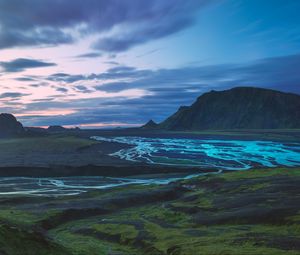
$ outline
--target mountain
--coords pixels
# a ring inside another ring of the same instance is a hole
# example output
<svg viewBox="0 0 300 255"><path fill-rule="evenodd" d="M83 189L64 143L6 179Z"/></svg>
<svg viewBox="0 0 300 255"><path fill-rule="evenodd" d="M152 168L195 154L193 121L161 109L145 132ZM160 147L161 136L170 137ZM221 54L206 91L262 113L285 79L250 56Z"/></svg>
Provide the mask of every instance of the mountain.
<svg viewBox="0 0 300 255"><path fill-rule="evenodd" d="M51 133L53 132L54 133L59 132L74 131L79 131L80 129L79 127L71 128L66 128L62 126L58 125L51 125L53 126L49 126L46 130Z"/></svg>
<svg viewBox="0 0 300 255"><path fill-rule="evenodd" d="M148 121L147 123L140 128L144 129L158 129L159 128L159 124L158 124L152 120Z"/></svg>
<svg viewBox="0 0 300 255"><path fill-rule="evenodd" d="M1 113L0 116L0 137L4 137L17 135L23 133L24 131L24 129L21 123L17 121L15 117L11 114L5 113Z"/></svg>
<svg viewBox="0 0 300 255"><path fill-rule="evenodd" d="M198 130L243 129L277 129L300 128L300 95L267 89L248 87L237 87L232 89L223 91L211 91L202 95L190 106L180 107L178 111L174 114L158 125L158 128L168 130L188 130L194 131Z"/></svg>
<svg viewBox="0 0 300 255"><path fill-rule="evenodd" d="M47 129L47 131L52 132L63 132L67 130L67 129L61 126L57 125L52 125L54 126L49 126Z"/></svg>

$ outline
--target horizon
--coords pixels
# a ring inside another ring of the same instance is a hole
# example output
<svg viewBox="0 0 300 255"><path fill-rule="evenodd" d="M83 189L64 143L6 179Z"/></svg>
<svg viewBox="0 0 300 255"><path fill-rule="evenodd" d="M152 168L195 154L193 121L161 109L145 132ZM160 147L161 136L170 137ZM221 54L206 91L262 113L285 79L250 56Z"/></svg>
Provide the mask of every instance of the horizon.
<svg viewBox="0 0 300 255"><path fill-rule="evenodd" d="M152 119L150 119L144 123L133 124L125 123L111 122L113 123L90 123L86 124L68 125L52 125L52 124L40 126L26 126L22 125L26 128L39 128L46 129L52 126L60 126L64 128L69 129L79 128L83 130L98 130L96 129L109 130L127 128L138 128L143 126L149 123L149 122L153 122L156 124L160 124L168 118L171 116L169 116L166 118L159 122L157 122ZM266 90L283 93L287 93L289 92L285 92L277 90L259 87L253 87L245 86L243 87L234 87L228 90L211 90L200 95L199 97L205 94L205 93L218 92L222 92L236 89L247 88L253 89ZM192 103L191 105L182 105L178 107L176 111L177 111L182 107L192 107ZM12 115L18 120L19 115ZM299 95L300 97L300 94L296 93L289 93L290 94ZM12 113L8 113L2 112L0 115L3 114L10 114ZM175 112L174 111L171 115L175 114Z"/></svg>
<svg viewBox="0 0 300 255"><path fill-rule="evenodd" d="M201 94L213 90L224 90L236 87L258 87L300 94L300 75L297 69L300 64L300 18L297 12L300 6L300 1L288 0L265 1L251 0L189 0L162 1L156 0L144 2L135 0L126 2L120 0L106 1L93 0L86 2L75 0L34 2L29 0L20 1L16 0L0 1L0 112L7 112L15 115L24 126L39 126L60 125L66 127L103 128L116 127L139 126L149 121L161 122L183 105L191 105Z"/></svg>

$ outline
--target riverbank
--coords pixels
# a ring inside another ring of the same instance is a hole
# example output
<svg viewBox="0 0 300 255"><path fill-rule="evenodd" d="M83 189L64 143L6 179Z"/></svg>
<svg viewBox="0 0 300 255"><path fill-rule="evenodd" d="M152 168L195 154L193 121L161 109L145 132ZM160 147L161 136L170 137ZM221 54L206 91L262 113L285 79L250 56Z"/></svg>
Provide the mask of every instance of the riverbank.
<svg viewBox="0 0 300 255"><path fill-rule="evenodd" d="M87 130L60 132L52 134L39 134L15 138L0 139L0 176L8 176L4 173L10 173L14 176L37 176L39 173L42 176L102 175L106 175L110 172L115 173L114 168L119 167L124 167L125 173L130 174L128 170L131 167L138 166L141 170L146 165L147 169L154 168L155 174L156 172L154 164L147 164L151 158L149 155L140 155L134 151L133 157L138 161L133 161L127 160L118 156L110 156L110 154L115 153L121 150L126 153L120 154L125 157L128 150L137 145L109 141L97 141L89 138L92 136L100 136L108 138L123 136L132 137L140 136L145 138L166 139L183 139L182 141L192 140L194 139L206 141L218 140L228 142L234 146L234 141L273 141L277 143L284 143L288 145L296 142L300 140L300 132L296 130L250 131L217 131L190 133L192 132L148 132L137 130L125 129L127 130ZM160 155L159 161L167 168L173 165L172 168L179 168L175 165L181 164L183 168L186 165L193 165L201 169L220 168L220 164L215 164L214 159L209 159L203 152L199 151L196 156L202 155L200 161L205 163L204 166L199 166L198 162L189 162L187 164L185 159L176 161ZM221 148L216 156L222 161L223 155L230 152L225 148ZM192 161L194 156L192 152L179 155L172 154L171 157L184 156L189 155ZM261 165L256 163L251 167L258 167ZM217 146L219 144L208 144L207 146ZM246 165L240 165L241 169ZM189 149L188 146L182 150ZM231 162L226 159L227 164ZM140 174L133 171L133 174ZM168 153L168 148L164 148ZM98 166L100 170L95 170ZM79 174L82 169L83 173Z"/></svg>

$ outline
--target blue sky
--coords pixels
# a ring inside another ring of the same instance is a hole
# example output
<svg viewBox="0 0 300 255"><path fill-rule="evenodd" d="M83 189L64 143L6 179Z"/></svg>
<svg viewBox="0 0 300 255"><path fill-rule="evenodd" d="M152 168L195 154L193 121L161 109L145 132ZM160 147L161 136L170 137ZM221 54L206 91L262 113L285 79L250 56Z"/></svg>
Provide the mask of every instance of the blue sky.
<svg viewBox="0 0 300 255"><path fill-rule="evenodd" d="M213 89L222 90L238 86L252 86L276 89L287 92L300 93L300 75L298 69L300 65L300 29L299 0L163 0L91 0L87 1L73 0L9 0L0 0L0 111L14 113L25 125L34 126L60 125L90 127L135 126L152 119L159 122L175 111L181 105L189 105L201 94Z"/></svg>

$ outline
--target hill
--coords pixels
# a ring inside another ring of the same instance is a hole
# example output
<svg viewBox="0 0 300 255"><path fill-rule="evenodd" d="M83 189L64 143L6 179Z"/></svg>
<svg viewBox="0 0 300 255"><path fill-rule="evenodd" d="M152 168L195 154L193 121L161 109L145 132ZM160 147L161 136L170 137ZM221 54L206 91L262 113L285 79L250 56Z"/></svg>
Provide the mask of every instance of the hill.
<svg viewBox="0 0 300 255"><path fill-rule="evenodd" d="M5 137L12 136L20 134L24 132L24 129L21 123L17 121L15 117L11 114L5 113L1 113L0 116L0 137Z"/></svg>
<svg viewBox="0 0 300 255"><path fill-rule="evenodd" d="M279 129L300 128L300 96L296 94L288 93L267 89L248 87L237 87L232 89L223 91L211 91L202 95L190 106L184 106L179 108L177 112L158 125L158 129L173 130L180 130L193 131L200 130L241 129Z"/></svg>
<svg viewBox="0 0 300 255"><path fill-rule="evenodd" d="M155 122L152 120L149 121L144 125L140 128L144 129L155 129L159 128L159 125Z"/></svg>
<svg viewBox="0 0 300 255"><path fill-rule="evenodd" d="M80 129L79 127L71 128L66 128L62 126L58 125L51 125L53 126L49 126L46 130L51 133L65 132L68 131L79 131Z"/></svg>

